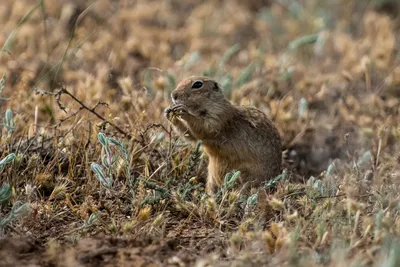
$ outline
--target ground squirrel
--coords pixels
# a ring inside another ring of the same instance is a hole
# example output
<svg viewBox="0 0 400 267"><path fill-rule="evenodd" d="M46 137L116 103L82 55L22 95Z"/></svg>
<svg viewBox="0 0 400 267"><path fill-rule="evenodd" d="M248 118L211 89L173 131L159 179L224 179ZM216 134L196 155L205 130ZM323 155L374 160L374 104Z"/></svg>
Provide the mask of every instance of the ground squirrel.
<svg viewBox="0 0 400 267"><path fill-rule="evenodd" d="M280 134L273 124L262 111L254 107L246 106L236 106L232 104L225 98L220 85L211 78L192 76L180 82L171 94L173 105L165 110L165 115L177 131L182 134L188 140L195 142L201 139L203 148L209 158L207 185L207 192L214 195L220 187L224 177L229 171L237 170L241 172L239 180L240 185L247 184L246 188L255 187L279 174L281 170L282 152Z"/></svg>

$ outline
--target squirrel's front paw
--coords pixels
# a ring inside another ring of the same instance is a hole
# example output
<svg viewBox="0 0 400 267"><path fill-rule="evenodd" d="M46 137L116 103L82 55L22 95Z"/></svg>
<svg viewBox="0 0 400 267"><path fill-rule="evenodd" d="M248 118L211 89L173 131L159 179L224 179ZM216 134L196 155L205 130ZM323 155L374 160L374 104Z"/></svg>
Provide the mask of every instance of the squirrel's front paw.
<svg viewBox="0 0 400 267"><path fill-rule="evenodd" d="M165 117L169 120L171 120L173 116L173 109L170 107L169 107L165 109L164 112Z"/></svg>
<svg viewBox="0 0 400 267"><path fill-rule="evenodd" d="M186 107L182 105L178 105L173 107L172 107L174 114L178 115L178 116L188 113L188 112Z"/></svg>
<svg viewBox="0 0 400 267"><path fill-rule="evenodd" d="M187 113L187 110L185 106L181 105L177 105L175 106L166 108L164 112L165 115L167 119L171 121L175 116L181 116Z"/></svg>

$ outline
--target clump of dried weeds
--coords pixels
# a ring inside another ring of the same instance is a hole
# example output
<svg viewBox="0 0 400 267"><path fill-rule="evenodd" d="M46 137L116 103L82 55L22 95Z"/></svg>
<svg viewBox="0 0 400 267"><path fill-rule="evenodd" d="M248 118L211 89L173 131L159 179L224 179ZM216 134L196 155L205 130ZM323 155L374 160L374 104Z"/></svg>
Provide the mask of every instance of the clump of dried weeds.
<svg viewBox="0 0 400 267"><path fill-rule="evenodd" d="M4 111L0 147L0 203L0 256L5 264L53 266L139 264L183 266L251 266L255 265L328 266L356 265L365 266L397 266L400 261L400 194L400 102L399 31L398 3L394 1L277 1L114 1L110 0L90 1L2 0L0 6L0 21L3 26L0 36L1 105ZM227 95L236 104L252 104L263 110L277 125L284 141L287 170L265 184L263 189L245 197L233 187L239 174L234 170L226 175L223 186L215 199L208 198L203 190L207 159L202 153L200 143L191 147L173 133L162 113L169 104L169 94L179 80L194 74L210 75L221 83Z"/></svg>

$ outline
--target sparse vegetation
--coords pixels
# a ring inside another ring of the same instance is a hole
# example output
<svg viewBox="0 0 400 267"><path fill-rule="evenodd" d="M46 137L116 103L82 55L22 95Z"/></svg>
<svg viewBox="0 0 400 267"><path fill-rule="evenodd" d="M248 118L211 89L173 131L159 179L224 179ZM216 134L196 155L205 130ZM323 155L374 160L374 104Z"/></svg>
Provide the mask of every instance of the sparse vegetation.
<svg viewBox="0 0 400 267"><path fill-rule="evenodd" d="M400 111L399 2L394 0L346 1L297 0L255 1L100 0L96 1L2 0L0 4L0 75L2 129L0 147L0 266L123 266L357 266L400 266ZM163 115L170 93L179 81L191 75L207 75L217 79L234 104L255 105L266 113L279 129L284 143L286 168L280 175L265 183L263 189L244 197L234 185L239 172L228 173L215 199L208 198L204 190L207 158L201 152L201 143L191 147L174 133Z"/></svg>

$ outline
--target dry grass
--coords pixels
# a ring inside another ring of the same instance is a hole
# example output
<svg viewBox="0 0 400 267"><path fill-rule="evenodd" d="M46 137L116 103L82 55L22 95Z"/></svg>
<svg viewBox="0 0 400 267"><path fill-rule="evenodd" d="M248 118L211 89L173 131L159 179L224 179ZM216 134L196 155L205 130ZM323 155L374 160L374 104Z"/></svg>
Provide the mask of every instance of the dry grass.
<svg viewBox="0 0 400 267"><path fill-rule="evenodd" d="M0 265L65 266L236 266L398 266L400 262L400 87L398 3L390 0L358 1L261 1L267 8L257 9L258 1L186 1L136 0L60 1L2 0L0 4L1 35L0 74L6 73L0 84L2 112L4 120L1 138L1 172ZM190 146L173 133L162 112L169 104L169 94L180 79L199 74L213 76L220 82L234 103L255 105L273 119L281 133L291 164L283 174L265 185L266 190L245 198L233 189L235 174L228 174L217 198L212 200L205 195L204 184L207 158L202 154L200 145Z"/></svg>

